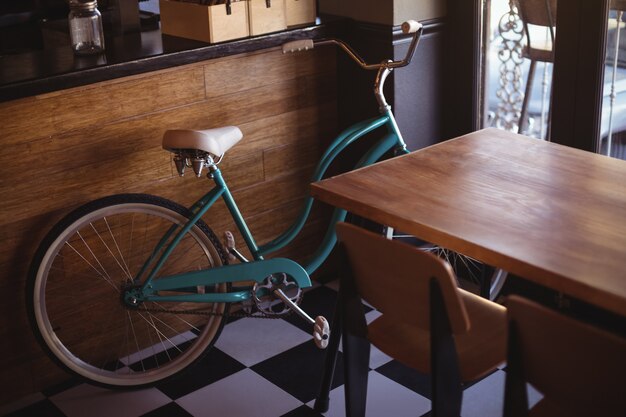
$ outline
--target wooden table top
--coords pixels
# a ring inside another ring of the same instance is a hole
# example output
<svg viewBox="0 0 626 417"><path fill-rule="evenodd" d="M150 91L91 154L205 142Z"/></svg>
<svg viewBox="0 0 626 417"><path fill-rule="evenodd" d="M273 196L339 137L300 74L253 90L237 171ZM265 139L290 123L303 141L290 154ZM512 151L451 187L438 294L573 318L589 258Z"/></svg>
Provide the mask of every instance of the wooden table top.
<svg viewBox="0 0 626 417"><path fill-rule="evenodd" d="M626 317L626 162L587 152L495 129L485 129L399 157L312 184L312 195L320 200L434 243L468 255L538 283Z"/></svg>

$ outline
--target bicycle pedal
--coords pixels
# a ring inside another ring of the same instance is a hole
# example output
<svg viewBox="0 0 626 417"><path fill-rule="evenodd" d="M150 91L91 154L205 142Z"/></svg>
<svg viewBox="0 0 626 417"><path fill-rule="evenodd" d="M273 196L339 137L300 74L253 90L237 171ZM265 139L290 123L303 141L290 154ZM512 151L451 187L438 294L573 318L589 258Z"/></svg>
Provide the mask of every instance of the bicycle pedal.
<svg viewBox="0 0 626 417"><path fill-rule="evenodd" d="M317 316L315 320L314 328L313 333L313 338L315 343L317 347L321 349L325 349L328 345L330 336L330 330L328 322L323 316Z"/></svg>

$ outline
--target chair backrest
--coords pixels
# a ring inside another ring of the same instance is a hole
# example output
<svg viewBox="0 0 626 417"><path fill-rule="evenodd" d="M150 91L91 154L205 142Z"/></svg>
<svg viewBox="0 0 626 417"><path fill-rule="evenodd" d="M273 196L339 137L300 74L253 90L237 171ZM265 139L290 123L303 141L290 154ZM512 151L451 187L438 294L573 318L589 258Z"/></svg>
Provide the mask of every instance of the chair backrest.
<svg viewBox="0 0 626 417"><path fill-rule="evenodd" d="M349 262L359 295L383 314L403 322L409 322L425 330L430 330L430 306L429 299L431 279L435 279L439 285L448 314L452 333L459 334L467 332L470 325L467 312L457 290L455 274L449 264L436 256L401 242L392 240L346 223L339 223L336 227L339 240L344 246L347 252Z"/></svg>
<svg viewBox="0 0 626 417"><path fill-rule="evenodd" d="M556 26L557 0L516 0L520 16L524 23L540 26L552 27Z"/></svg>
<svg viewBox="0 0 626 417"><path fill-rule="evenodd" d="M557 0L516 0L520 17L523 23L524 32L525 32L529 48L536 47L531 40L531 32L529 29L528 25L543 26L549 28L549 31L551 44L554 45L555 39L555 33L557 6ZM548 49L554 49L554 47L552 46ZM553 57L549 60L553 62Z"/></svg>
<svg viewBox="0 0 626 417"><path fill-rule="evenodd" d="M626 415L626 339L598 328L563 315L529 300L516 296L510 296L506 302L509 325L509 366L513 372L507 372L507 378L516 378L515 373L521 372L521 379L528 382L544 395L544 399L553 407L563 410L565 415L580 416L596 415L605 417ZM505 409L512 393L508 392L508 380L505 402Z"/></svg>

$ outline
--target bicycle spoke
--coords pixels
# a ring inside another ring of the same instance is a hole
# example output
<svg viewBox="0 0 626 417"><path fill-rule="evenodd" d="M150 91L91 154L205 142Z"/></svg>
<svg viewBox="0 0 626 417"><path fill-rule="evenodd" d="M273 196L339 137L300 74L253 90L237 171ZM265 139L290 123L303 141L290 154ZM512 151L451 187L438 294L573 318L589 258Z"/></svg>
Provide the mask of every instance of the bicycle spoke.
<svg viewBox="0 0 626 417"><path fill-rule="evenodd" d="M43 341L66 368L80 376L106 386L127 387L151 385L171 376L193 363L213 344L224 324L224 317L203 315L185 316L173 313L150 312L126 306L120 296L124 282L135 282L133 274L142 269L145 264L163 252L162 241L170 230L182 228L191 214L184 208L162 199L140 195L124 195L105 198L80 208L63 221L66 228L58 228L49 239L50 245L40 249L39 259L49 259L34 268L29 280L33 292L41 302L32 305L34 315L43 317L43 324L35 327ZM201 219L178 244L163 265L163 272L153 279L214 267L225 263L219 241ZM205 308L215 311L225 311L225 303L212 303ZM146 307L162 308L169 303L144 302ZM201 304L179 303L177 308L197 308ZM227 285L221 285L214 291L227 291Z"/></svg>
<svg viewBox="0 0 626 417"><path fill-rule="evenodd" d="M181 352L183 351L177 346L179 345L175 343L166 335L160 330L158 329L156 325L154 325L153 328L157 334L163 336L166 340L168 342L175 348ZM164 322L161 320L157 318L157 320L171 330L175 331L177 331L170 326L169 326ZM151 322L143 316L143 314L139 313L139 314L147 323ZM149 313L151 318L156 318L155 316L150 313ZM179 334L175 335L178 336Z"/></svg>
<svg viewBox="0 0 626 417"><path fill-rule="evenodd" d="M190 323L184 319L179 315L175 315L175 316L178 320L192 328L194 329L192 330L201 331L196 326ZM158 302L154 302L154 304L161 308L163 308Z"/></svg>
<svg viewBox="0 0 626 417"><path fill-rule="evenodd" d="M154 348L155 344L153 341L151 334L150 328L153 327L154 329L154 324L153 320L149 320L151 321L147 327L148 330L147 333L149 340L149 344L150 348L152 351L152 356L154 359L157 367L159 367L159 361L157 353ZM159 340L161 339L158 333L159 332L155 332L159 338Z"/></svg>
<svg viewBox="0 0 626 417"><path fill-rule="evenodd" d="M128 246L129 248L128 252L131 260L133 259L133 250L132 252L133 246L133 236L135 228L135 213L132 213L131 222L131 226L129 236L129 242ZM138 269L133 269L136 270Z"/></svg>
<svg viewBox="0 0 626 417"><path fill-rule="evenodd" d="M166 353L169 362L172 359L169 354L168 350L166 348L162 338L160 332L155 332L159 340L160 346L161 344L162 351ZM152 315L150 315L150 322L152 326L156 328L156 325L154 324L154 320ZM157 367L158 365L158 358L157 360ZM155 356L156 358L156 353Z"/></svg>
<svg viewBox="0 0 626 417"><path fill-rule="evenodd" d="M99 234L91 222L90 225L96 233L101 241L104 245L111 256L115 261L122 271L126 274L128 278L132 280L130 272L122 254L118 244L107 221L106 217L104 217L103 220L107 228L112 240L116 247L121 260L124 264L124 267L113 253L102 237L100 233Z"/></svg>
<svg viewBox="0 0 626 417"><path fill-rule="evenodd" d="M129 320L130 327L132 331L136 349L137 353L140 349L139 348L139 344L135 330L135 329L130 312L131 311L127 311L127 313ZM143 361L143 359L140 359L141 367L142 365L142 369L145 373L146 370Z"/></svg>
<svg viewBox="0 0 626 417"><path fill-rule="evenodd" d="M106 276L102 273L95 267L77 250L68 242L66 240L65 244L68 246L81 258L101 277L118 292L120 291L108 276Z"/></svg>
<svg viewBox="0 0 626 417"><path fill-rule="evenodd" d="M71 271L71 275L74 277L80 277L90 279L92 279L94 276L85 272L83 272ZM57 271L66 273L67 272L65 268L62 268L54 265L50 267L51 272L52 271ZM120 293L120 289L114 285L111 285L115 291L115 292L119 294ZM106 283L110 284L109 280L105 279Z"/></svg>

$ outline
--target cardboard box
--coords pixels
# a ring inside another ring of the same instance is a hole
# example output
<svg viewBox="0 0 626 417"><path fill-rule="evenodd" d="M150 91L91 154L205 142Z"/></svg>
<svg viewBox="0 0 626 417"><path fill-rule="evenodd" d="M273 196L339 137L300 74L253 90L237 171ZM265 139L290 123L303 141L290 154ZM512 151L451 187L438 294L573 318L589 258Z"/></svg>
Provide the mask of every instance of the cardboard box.
<svg viewBox="0 0 626 417"><path fill-rule="evenodd" d="M248 0L249 13L250 35L257 35L284 30L286 29L285 0Z"/></svg>
<svg viewBox="0 0 626 417"><path fill-rule="evenodd" d="M307 24L315 22L317 17L316 0L286 0L286 22L287 26L291 26Z"/></svg>
<svg viewBox="0 0 626 417"><path fill-rule="evenodd" d="M161 31L165 34L213 43L225 41L249 36L248 11L248 1L238 1L230 3L230 15L226 4L220 4L212 6L169 0L160 0Z"/></svg>

